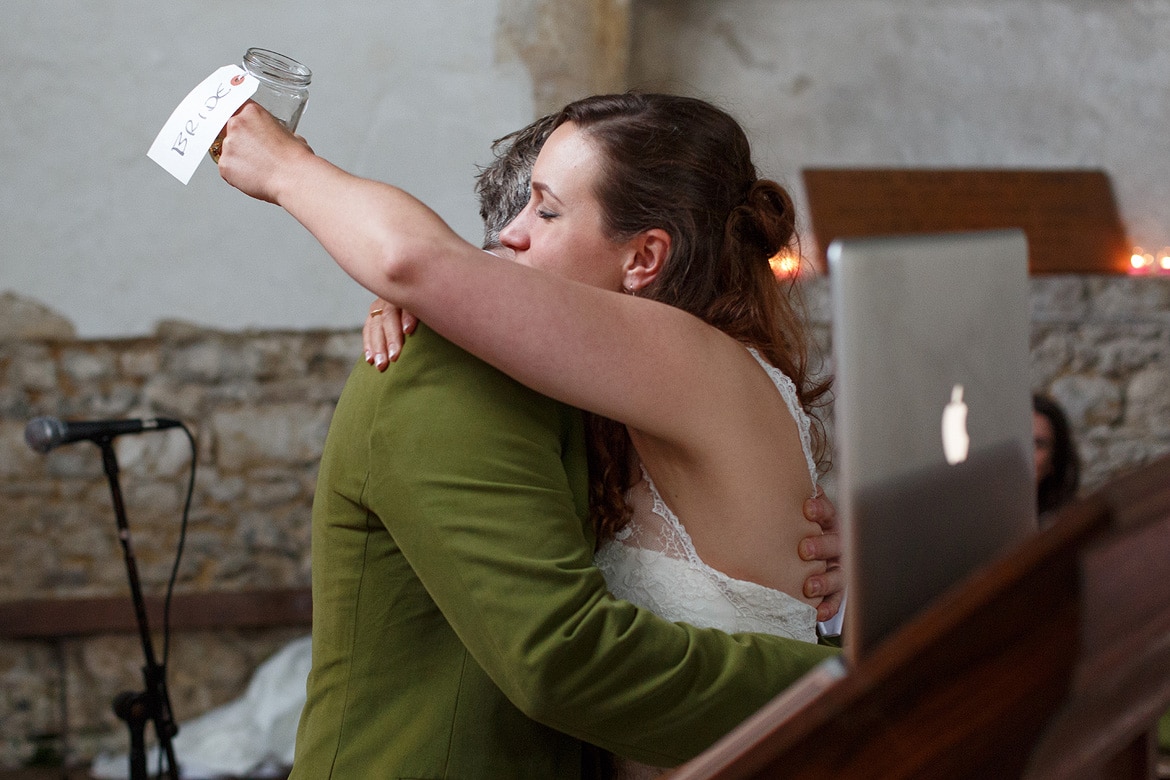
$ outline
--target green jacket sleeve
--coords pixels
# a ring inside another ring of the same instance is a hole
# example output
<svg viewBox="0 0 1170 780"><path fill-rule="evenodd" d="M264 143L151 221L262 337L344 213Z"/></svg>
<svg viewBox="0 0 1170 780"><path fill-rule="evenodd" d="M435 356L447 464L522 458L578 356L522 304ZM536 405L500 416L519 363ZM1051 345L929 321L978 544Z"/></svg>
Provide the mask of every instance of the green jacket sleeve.
<svg viewBox="0 0 1170 780"><path fill-rule="evenodd" d="M592 565L593 539L586 517L584 446L579 413L529 390L421 327L396 365L393 391L384 394L370 439L373 455L382 465L369 485L370 501L425 588L478 664L521 711L546 725L634 759L664 765L675 765L696 755L835 650L771 636L735 635L668 622L609 595L601 573Z"/></svg>

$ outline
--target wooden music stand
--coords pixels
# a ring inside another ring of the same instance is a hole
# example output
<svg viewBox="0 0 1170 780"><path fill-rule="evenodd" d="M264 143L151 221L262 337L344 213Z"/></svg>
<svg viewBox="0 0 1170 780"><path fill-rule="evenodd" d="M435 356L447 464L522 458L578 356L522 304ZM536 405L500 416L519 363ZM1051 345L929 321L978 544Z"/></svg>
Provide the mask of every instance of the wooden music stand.
<svg viewBox="0 0 1170 780"><path fill-rule="evenodd" d="M1107 174L1100 170L986 169L905 169L811 168L802 172L814 233L822 254L811 258L818 270L826 270L823 254L835 238L1017 228L1025 231L1029 246L1029 267L1032 274L1071 273L1128 273L1131 251Z"/></svg>
<svg viewBox="0 0 1170 780"><path fill-rule="evenodd" d="M752 778L976 778L1152 778L1154 763L1153 724L1170 703L1170 456L1111 483L1061 513L1055 523L947 593L841 677L819 670L780 696L700 756L673 772L673 780Z"/></svg>

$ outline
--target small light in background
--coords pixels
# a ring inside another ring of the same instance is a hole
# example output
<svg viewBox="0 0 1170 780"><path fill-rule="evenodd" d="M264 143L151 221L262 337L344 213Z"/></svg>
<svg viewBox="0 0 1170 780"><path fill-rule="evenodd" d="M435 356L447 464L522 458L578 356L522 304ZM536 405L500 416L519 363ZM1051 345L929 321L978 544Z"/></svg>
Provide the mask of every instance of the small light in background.
<svg viewBox="0 0 1170 780"><path fill-rule="evenodd" d="M1130 273L1136 275L1157 274L1161 275L1170 273L1170 247L1165 247L1156 254L1147 252L1140 247L1135 247L1130 259Z"/></svg>
<svg viewBox="0 0 1170 780"><path fill-rule="evenodd" d="M1146 254L1141 247L1135 247L1132 255L1130 261L1131 268L1135 271L1144 271L1153 259L1150 255Z"/></svg>
<svg viewBox="0 0 1170 780"><path fill-rule="evenodd" d="M786 250L782 250L769 258L769 264L774 275L779 279L791 278L799 273L800 269L800 259Z"/></svg>

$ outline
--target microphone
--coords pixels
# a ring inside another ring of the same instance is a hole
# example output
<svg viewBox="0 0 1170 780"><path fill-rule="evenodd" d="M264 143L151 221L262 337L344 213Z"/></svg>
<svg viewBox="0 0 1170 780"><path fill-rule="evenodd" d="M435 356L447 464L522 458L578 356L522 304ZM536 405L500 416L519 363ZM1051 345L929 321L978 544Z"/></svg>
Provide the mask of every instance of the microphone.
<svg viewBox="0 0 1170 780"><path fill-rule="evenodd" d="M57 446L83 440L97 440L125 434L134 434L150 431L178 427L183 424L178 420L162 418L91 421L65 421L51 417L36 417L28 423L25 430L25 441L35 451L46 453Z"/></svg>

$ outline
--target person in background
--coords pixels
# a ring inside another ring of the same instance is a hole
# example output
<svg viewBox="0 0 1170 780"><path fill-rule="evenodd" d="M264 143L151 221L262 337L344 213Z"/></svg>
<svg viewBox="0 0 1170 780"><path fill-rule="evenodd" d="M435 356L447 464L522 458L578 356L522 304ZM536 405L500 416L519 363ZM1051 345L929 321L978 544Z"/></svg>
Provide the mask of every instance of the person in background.
<svg viewBox="0 0 1170 780"><path fill-rule="evenodd" d="M1035 479L1037 487L1037 511L1042 526L1050 521L1055 512L1076 497L1080 480L1080 461L1067 417L1059 405L1046 395L1033 394L1033 422Z"/></svg>

